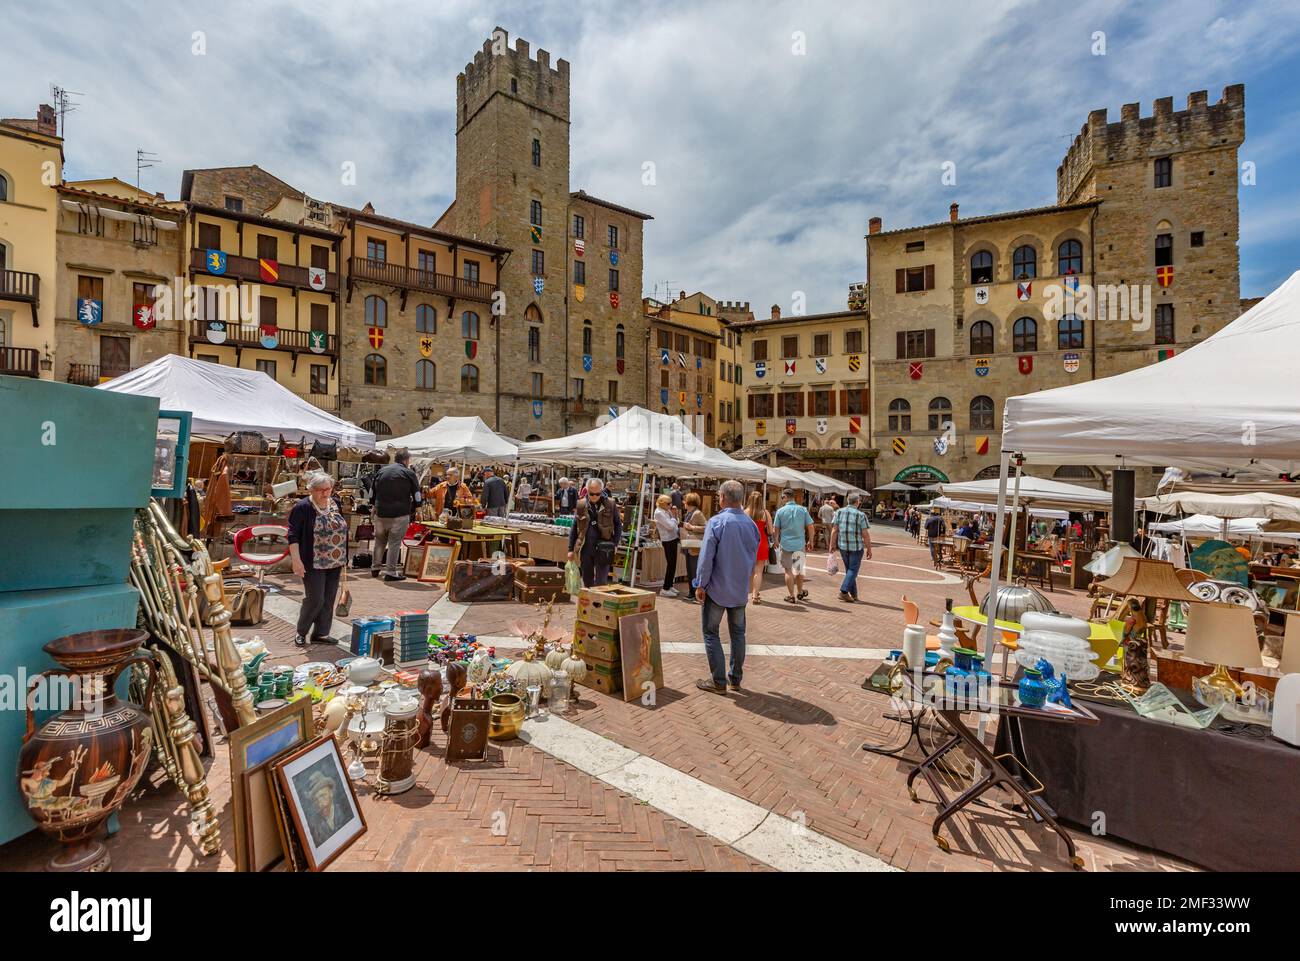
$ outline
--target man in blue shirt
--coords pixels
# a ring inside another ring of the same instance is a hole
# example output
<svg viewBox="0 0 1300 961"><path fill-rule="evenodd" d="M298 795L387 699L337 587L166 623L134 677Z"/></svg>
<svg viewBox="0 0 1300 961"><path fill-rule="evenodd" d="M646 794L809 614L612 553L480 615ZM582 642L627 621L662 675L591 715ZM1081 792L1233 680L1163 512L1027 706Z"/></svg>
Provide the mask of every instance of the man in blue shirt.
<svg viewBox="0 0 1300 961"><path fill-rule="evenodd" d="M746 605L749 598L750 580L756 560L760 537L756 523L740 508L745 491L739 481L728 480L719 487L720 511L706 524L694 581L697 599L702 605L702 630L711 677L695 682L698 689L724 695L729 680L733 690L740 691L745 651ZM731 668L729 674L721 643L719 630L724 611L727 617L731 651Z"/></svg>
<svg viewBox="0 0 1300 961"><path fill-rule="evenodd" d="M856 604L858 599L857 576L863 558L871 559L871 543L867 516L859 509L860 497L859 493L849 493L846 505L835 513L831 528L832 547L840 551L843 562L845 576L840 589L840 600Z"/></svg>
<svg viewBox="0 0 1300 961"><path fill-rule="evenodd" d="M806 550L813 533L813 520L806 508L796 502L793 490L787 488L781 495L781 505L772 521L779 536L780 558L788 594L785 600L792 604L807 597L808 593L804 588L804 559Z"/></svg>

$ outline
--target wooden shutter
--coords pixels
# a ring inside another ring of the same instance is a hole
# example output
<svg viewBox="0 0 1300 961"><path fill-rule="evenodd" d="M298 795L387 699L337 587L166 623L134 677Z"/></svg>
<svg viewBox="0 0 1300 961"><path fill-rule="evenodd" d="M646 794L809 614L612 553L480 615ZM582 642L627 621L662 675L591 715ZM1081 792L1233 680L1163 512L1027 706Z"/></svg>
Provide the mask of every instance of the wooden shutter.
<svg viewBox="0 0 1300 961"><path fill-rule="evenodd" d="M748 416L750 420L755 418L755 395L751 393L747 395Z"/></svg>
<svg viewBox="0 0 1300 961"><path fill-rule="evenodd" d="M840 396L839 404L841 413L848 414L848 390L842 390L839 392Z"/></svg>
<svg viewBox="0 0 1300 961"><path fill-rule="evenodd" d="M906 331L898 331L896 335L896 355L897 359L905 359L907 355L906 346Z"/></svg>
<svg viewBox="0 0 1300 961"><path fill-rule="evenodd" d="M267 296L261 296L259 299L259 324L271 326L277 325L277 313L278 303L275 298Z"/></svg>
<svg viewBox="0 0 1300 961"><path fill-rule="evenodd" d="M906 291L906 272L905 268L896 268L896 293L902 293Z"/></svg>
<svg viewBox="0 0 1300 961"><path fill-rule="evenodd" d="M869 408L869 390L864 388L859 390L859 402L860 410L865 417L865 415Z"/></svg>
<svg viewBox="0 0 1300 961"><path fill-rule="evenodd" d="M925 357L935 357L935 329L927 329L925 332Z"/></svg>
<svg viewBox="0 0 1300 961"><path fill-rule="evenodd" d="M803 392L798 392L797 397L796 416L801 417L805 416L805 398Z"/></svg>
<svg viewBox="0 0 1300 961"><path fill-rule="evenodd" d="M837 416L836 401L836 392L832 390L828 392L828 414L831 416Z"/></svg>
<svg viewBox="0 0 1300 961"><path fill-rule="evenodd" d="M934 264L929 264L924 267L924 290L930 290L934 288Z"/></svg>

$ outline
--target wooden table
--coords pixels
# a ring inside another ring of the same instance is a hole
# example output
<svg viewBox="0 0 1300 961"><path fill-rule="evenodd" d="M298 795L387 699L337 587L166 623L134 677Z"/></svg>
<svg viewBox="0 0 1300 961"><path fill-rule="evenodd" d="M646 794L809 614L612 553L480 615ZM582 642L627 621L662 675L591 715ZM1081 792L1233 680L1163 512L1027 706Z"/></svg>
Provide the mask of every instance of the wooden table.
<svg viewBox="0 0 1300 961"><path fill-rule="evenodd" d="M985 746L981 737L964 720L965 714L997 711L1001 724L1017 723L1021 717L1057 723L1096 725L1098 717L1078 702L1068 713L1047 709L1022 706L1014 694L1015 686L1007 682L995 682L989 693L999 701L996 705L981 701L976 697L951 696L933 691L936 681L942 693L943 676L927 672L920 675L908 672L903 674L904 696L930 707L950 736L935 748L909 773L906 783L912 802L921 803L913 785L918 776L924 779L936 796L940 810L932 823L932 834L940 849L950 851L950 844L941 831L944 822L976 800L994 786L1001 786L1017 797L1035 821L1045 824L1064 840L1072 867L1082 871L1085 862L1078 856L1073 837L1055 820L1055 813L1037 796L1043 786L1014 754L995 755ZM956 798L949 798L934 770L948 753L962 747L973 754L983 774ZM1001 762L1008 759L1014 762L1021 774L1015 774ZM1023 782L1026 775L1038 785L1032 789Z"/></svg>
<svg viewBox="0 0 1300 961"><path fill-rule="evenodd" d="M1050 591L1055 591L1052 582L1052 564L1055 559L1053 555L1034 552L1023 551L1015 554L1015 562L1022 576L1029 580L1036 580Z"/></svg>
<svg viewBox="0 0 1300 961"><path fill-rule="evenodd" d="M518 531L510 528L500 528L479 524L471 529L452 529L439 522L433 521L419 521L420 525L428 531L430 536L460 544L457 560L489 559L492 554L491 545L496 544L509 556L518 556Z"/></svg>

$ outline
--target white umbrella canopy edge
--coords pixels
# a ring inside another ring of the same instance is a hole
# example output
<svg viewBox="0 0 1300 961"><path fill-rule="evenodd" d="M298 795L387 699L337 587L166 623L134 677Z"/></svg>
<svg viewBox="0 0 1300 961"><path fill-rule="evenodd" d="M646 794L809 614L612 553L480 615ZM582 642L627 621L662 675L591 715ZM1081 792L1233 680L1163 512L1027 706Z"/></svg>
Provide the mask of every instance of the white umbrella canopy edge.
<svg viewBox="0 0 1300 961"><path fill-rule="evenodd" d="M440 460L471 464L510 463L518 456L519 446L495 432L478 416L444 416L434 423L414 433L384 440L381 446L391 450L407 449L413 457L436 461Z"/></svg>

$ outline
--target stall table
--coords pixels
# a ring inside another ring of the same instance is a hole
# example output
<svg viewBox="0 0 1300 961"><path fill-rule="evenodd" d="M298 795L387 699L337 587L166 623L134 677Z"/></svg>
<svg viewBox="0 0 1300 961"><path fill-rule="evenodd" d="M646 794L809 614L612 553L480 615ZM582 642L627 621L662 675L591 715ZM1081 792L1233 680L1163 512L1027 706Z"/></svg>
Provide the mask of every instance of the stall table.
<svg viewBox="0 0 1300 961"><path fill-rule="evenodd" d="M451 529L440 522L432 521L418 522L434 537L460 544L460 550L457 555L458 560L489 559L493 553L492 545L496 544L508 556L518 556L519 532L514 529L493 527L481 524L469 529Z"/></svg>
<svg viewBox="0 0 1300 961"><path fill-rule="evenodd" d="M995 753L1011 752L1043 782L1045 798L1063 820L1091 829L1096 812L1105 812L1105 833L1219 871L1295 871L1300 864L1300 835L1295 822L1295 786L1300 783L1300 749L1272 738L1264 727L1217 721L1204 731L1141 717L1129 704L1088 699L1088 707L1104 722L1097 726L1047 724L1024 718L998 727ZM1200 708L1189 691L1174 691L1189 707Z"/></svg>

